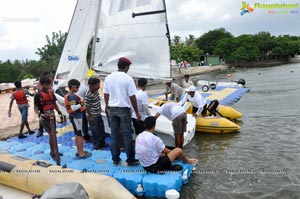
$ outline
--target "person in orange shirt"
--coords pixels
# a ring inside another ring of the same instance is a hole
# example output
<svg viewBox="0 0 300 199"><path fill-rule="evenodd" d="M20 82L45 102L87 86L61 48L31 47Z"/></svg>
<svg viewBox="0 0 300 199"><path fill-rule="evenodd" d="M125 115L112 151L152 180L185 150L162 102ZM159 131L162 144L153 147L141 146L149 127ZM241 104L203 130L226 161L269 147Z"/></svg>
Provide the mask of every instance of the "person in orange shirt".
<svg viewBox="0 0 300 199"><path fill-rule="evenodd" d="M15 99L18 106L19 112L20 110L22 121L21 119L20 129L18 137L20 139L22 139L28 137L22 134L25 124L29 134L33 134L35 132L31 130L28 123L28 109L29 105L28 102L27 95L33 96L34 94L29 93L29 91L22 88L22 84L21 81L15 81L14 84L16 88L16 90L12 93L11 98L10 105L9 103L8 117L10 117L12 116L11 112L12 104Z"/></svg>

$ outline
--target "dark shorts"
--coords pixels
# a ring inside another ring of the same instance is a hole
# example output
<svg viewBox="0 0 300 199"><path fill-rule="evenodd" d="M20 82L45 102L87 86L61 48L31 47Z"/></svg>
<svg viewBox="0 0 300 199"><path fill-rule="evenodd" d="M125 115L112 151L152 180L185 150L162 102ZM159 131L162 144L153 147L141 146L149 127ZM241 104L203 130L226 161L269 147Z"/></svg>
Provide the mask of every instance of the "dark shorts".
<svg viewBox="0 0 300 199"><path fill-rule="evenodd" d="M138 121L137 119L133 118L132 119L133 125L135 130L135 134L137 135L141 133L145 130L144 121L140 120Z"/></svg>
<svg viewBox="0 0 300 199"><path fill-rule="evenodd" d="M166 170L171 169L169 168L173 165L172 164L168 156L166 155L164 156L159 158L157 162L154 164L147 167L144 167L145 170L151 173L158 173L162 174L165 173Z"/></svg>
<svg viewBox="0 0 300 199"><path fill-rule="evenodd" d="M172 122L173 130L174 130L174 134L182 134L186 131L187 121L187 117L186 113L183 113L181 114L175 118Z"/></svg>
<svg viewBox="0 0 300 199"><path fill-rule="evenodd" d="M207 110L207 104L206 104L203 106L203 110L201 112L202 116L206 116ZM193 108L192 112L195 113L198 111L198 108L194 107Z"/></svg>
<svg viewBox="0 0 300 199"><path fill-rule="evenodd" d="M51 133L51 127L50 118L43 117L42 116L40 120L43 127L46 131L47 133ZM55 117L54 120L55 121L56 121ZM54 123L56 124L56 122ZM55 126L56 129L56 125Z"/></svg>
<svg viewBox="0 0 300 199"><path fill-rule="evenodd" d="M27 121L28 117L28 106L24 106L26 107L19 108L19 110L21 114L21 118L23 122L26 121Z"/></svg>
<svg viewBox="0 0 300 199"><path fill-rule="evenodd" d="M74 118L69 116L70 121L73 127L75 135L78 136L83 136L82 125L82 118L78 119Z"/></svg>

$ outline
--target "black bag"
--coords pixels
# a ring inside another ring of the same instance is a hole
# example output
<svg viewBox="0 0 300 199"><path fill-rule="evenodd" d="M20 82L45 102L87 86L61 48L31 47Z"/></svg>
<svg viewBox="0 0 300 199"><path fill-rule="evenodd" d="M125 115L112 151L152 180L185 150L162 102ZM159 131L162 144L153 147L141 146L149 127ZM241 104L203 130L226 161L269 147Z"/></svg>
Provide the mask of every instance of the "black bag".
<svg viewBox="0 0 300 199"><path fill-rule="evenodd" d="M89 197L86 191L83 186L79 183L75 182L68 182L66 183L58 184L45 191L41 196L35 196L38 197L40 199L89 199Z"/></svg>

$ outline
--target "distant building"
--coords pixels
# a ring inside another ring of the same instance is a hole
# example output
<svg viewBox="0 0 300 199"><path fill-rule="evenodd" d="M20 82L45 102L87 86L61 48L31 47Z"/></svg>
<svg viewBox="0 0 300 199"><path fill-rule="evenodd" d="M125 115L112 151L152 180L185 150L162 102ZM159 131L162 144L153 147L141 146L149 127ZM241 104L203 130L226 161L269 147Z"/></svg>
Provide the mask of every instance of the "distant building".
<svg viewBox="0 0 300 199"><path fill-rule="evenodd" d="M200 58L200 66L204 61L204 65L207 66L219 65L224 64L224 63L223 59L216 55L210 55L206 54L208 55L201 55Z"/></svg>

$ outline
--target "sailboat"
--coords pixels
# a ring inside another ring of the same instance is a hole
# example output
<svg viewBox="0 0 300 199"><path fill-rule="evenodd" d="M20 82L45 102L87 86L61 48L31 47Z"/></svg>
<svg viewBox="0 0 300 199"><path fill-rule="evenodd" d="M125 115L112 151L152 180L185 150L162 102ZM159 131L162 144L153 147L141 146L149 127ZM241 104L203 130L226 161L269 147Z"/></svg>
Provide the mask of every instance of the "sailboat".
<svg viewBox="0 0 300 199"><path fill-rule="evenodd" d="M135 78L143 77L150 79L163 79L171 77L170 53L170 37L167 20L165 0L114 0L110 1L92 0L79 0L72 19L67 38L54 80L54 88L58 106L64 115L68 115L64 105L63 94L66 92L61 92L67 85L68 80L72 79L76 79L84 83L89 72L93 71L94 75L104 76L116 70L117 70L117 62L120 57L128 57L133 63L128 72L128 74ZM168 146L174 146L175 144L171 121L162 116L158 119L156 131ZM184 135L184 145L188 144L193 138L195 131L196 120L190 115L188 115L188 121L187 130ZM87 50L91 41L93 44L91 60L91 65L87 65ZM110 132L106 115L103 114L106 132ZM153 116L157 110L156 105L150 105Z"/></svg>

